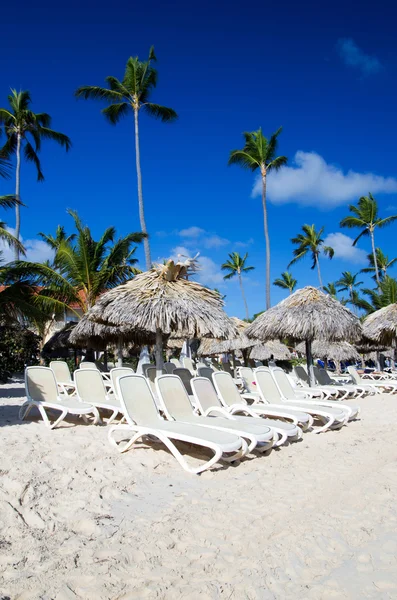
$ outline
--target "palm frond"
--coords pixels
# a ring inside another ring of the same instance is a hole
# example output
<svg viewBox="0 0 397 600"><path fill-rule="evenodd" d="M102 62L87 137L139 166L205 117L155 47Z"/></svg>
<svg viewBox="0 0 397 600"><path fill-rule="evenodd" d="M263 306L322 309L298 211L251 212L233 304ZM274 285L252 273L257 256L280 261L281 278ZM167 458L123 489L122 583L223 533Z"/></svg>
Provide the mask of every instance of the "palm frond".
<svg viewBox="0 0 397 600"><path fill-rule="evenodd" d="M172 122L177 120L178 116L176 112L171 108L152 103L144 103L143 106L143 110L150 116L160 120L163 122Z"/></svg>

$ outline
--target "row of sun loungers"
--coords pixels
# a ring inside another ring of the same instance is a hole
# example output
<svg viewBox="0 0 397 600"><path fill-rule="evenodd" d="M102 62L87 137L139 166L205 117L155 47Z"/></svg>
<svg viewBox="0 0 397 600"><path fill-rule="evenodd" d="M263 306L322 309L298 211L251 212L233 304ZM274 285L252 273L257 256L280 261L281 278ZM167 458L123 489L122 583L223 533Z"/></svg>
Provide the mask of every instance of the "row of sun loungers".
<svg viewBox="0 0 397 600"><path fill-rule="evenodd" d="M111 444L123 453L139 440L158 440L166 446L184 469L192 473L200 473L219 461L235 461L252 452L263 452L286 442L299 440L305 431L322 432L343 427L359 416L359 407L346 399L363 397L362 395L397 391L397 382L390 378L380 381L371 379L363 383L356 371L349 373L355 383L333 379L327 374L323 385L307 390L304 376L297 368L292 377L279 368L260 367L254 370L244 367L239 368L236 380L227 372L217 372L204 366L198 367L196 377L186 368L178 368L171 374L166 372L157 377L154 366L147 367L146 376L135 374L131 368L114 368L108 373L101 373L94 364L82 364L72 377L65 362L53 361L49 367L27 367L25 375L27 399L20 411L20 419L26 418L33 407L37 408L47 426L54 428L69 414L80 415L86 422L99 423L107 413L108 437ZM212 452L212 457L198 467L190 467L178 446L178 442L185 442ZM60 415L51 422L47 413L59 411ZM324 373L316 373L317 381L324 377Z"/></svg>

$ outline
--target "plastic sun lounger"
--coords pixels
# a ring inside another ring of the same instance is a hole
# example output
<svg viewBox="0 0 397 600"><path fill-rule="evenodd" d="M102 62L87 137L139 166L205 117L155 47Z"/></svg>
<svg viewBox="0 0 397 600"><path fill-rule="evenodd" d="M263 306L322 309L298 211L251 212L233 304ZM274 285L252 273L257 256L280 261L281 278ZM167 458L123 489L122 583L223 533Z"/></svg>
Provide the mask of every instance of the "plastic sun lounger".
<svg viewBox="0 0 397 600"><path fill-rule="evenodd" d="M360 407L354 404L341 402L343 400L318 400L314 401L309 398L305 400L296 397L294 389L286 373L281 368L277 367L278 368L271 369L271 373L282 397L283 401L288 402L299 403L299 405L303 407L307 405L309 406L322 406L342 411L347 417L349 421L358 417L360 411Z"/></svg>
<svg viewBox="0 0 397 600"><path fill-rule="evenodd" d="M362 397L365 393L365 389L352 383L339 383L332 379L331 378L326 370L314 366L314 371L315 377L319 384L334 387L339 390L342 395L341 400L345 400L348 396L352 396L358 398Z"/></svg>
<svg viewBox="0 0 397 600"><path fill-rule="evenodd" d="M106 422L110 425L120 413L123 417L123 412L120 403L115 395L109 395L106 389L105 384L102 378L100 371L96 369L84 369L82 370L76 370L74 375L76 386L76 392L81 401L90 403L98 409L111 411L112 413L110 417Z"/></svg>
<svg viewBox="0 0 397 600"><path fill-rule="evenodd" d="M273 377L271 371L268 367L261 367L255 370L255 376L258 388L262 395L264 401L270 401L277 404L282 408L287 410L293 408L306 412L324 424L323 426L315 429L315 433L321 433L331 428L340 428L346 424L348 417L345 412L337 408L330 408L320 405L316 402L312 404L303 400L291 401L292 400L284 401Z"/></svg>
<svg viewBox="0 0 397 600"><path fill-rule="evenodd" d="M51 361L49 365L53 372L55 376L56 381L60 391L66 395L75 394L75 384L72 378L68 365L65 361Z"/></svg>
<svg viewBox="0 0 397 600"><path fill-rule="evenodd" d="M25 384L27 399L22 406L19 412L19 418L24 421L34 406L38 409L46 426L53 430L69 414L82 416L84 420L87 420L86 415L91 414L94 416L94 425L100 421L98 411L92 404L80 402L75 396L61 397L58 392L58 388L54 373L50 368L37 366L26 367L25 374ZM51 424L50 420L45 410L55 410L61 412L60 416Z"/></svg>
<svg viewBox="0 0 397 600"><path fill-rule="evenodd" d="M231 375L225 372L214 372L212 378L218 397L223 407L225 408L232 414L244 413L245 415L276 418L291 421L295 425L299 425L305 432L313 423L313 418L308 414L302 411L289 409L288 411L279 405L273 404L267 404L261 401L260 395L255 396L257 402L253 404L247 404L244 395L240 395ZM252 397L249 393L247 396Z"/></svg>
<svg viewBox="0 0 397 600"><path fill-rule="evenodd" d="M356 369L352 366L348 366L347 370L352 377L356 384L367 389L372 390L374 394L385 393L395 393L397 390L397 380L387 380L381 381L365 380L363 381L360 376Z"/></svg>
<svg viewBox="0 0 397 600"><path fill-rule="evenodd" d="M117 393L128 424L115 425L111 427L108 434L109 442L121 452L127 451L138 440L143 437L156 438L166 446L184 470L190 473L198 474L208 469L220 460L231 462L239 459L247 450L246 441L234 434L174 421L166 421L162 419L159 413L147 379L141 375L129 375L118 378L116 383ZM175 441L181 441L210 450L215 454L200 467L193 468L188 465L184 457L175 445ZM127 443L122 446L116 442L115 437L120 432L129 432L132 436Z"/></svg>
<svg viewBox="0 0 397 600"><path fill-rule="evenodd" d="M274 446L280 446L285 443L288 439L300 439L302 436L302 431L298 426L284 421L273 419L266 419L257 414L253 416L243 416L230 413L221 403L217 395L212 381L204 376L194 378L191 383L196 406L200 413L205 416L212 415L219 415L237 420L243 426L248 423L254 424L259 420L260 423L269 427L277 434L278 440L274 442Z"/></svg>
<svg viewBox="0 0 397 600"><path fill-rule="evenodd" d="M309 382L309 377L307 372L302 365L297 365L294 367L294 371L297 384L297 389L305 394L317 399L318 398L328 399L332 397L335 398L339 396L339 391L333 388L320 386L318 384L314 387L310 387Z"/></svg>
<svg viewBox="0 0 397 600"><path fill-rule="evenodd" d="M238 421L223 417L207 416L201 416L194 412L187 392L181 379L176 375L171 375L167 374L156 378L156 388L164 413L168 419L175 419L180 422L217 429L238 435L244 439L248 440L248 445L247 452L251 452L259 445L263 451L272 447L275 441L274 431L260 422L256 423L242 424Z"/></svg>

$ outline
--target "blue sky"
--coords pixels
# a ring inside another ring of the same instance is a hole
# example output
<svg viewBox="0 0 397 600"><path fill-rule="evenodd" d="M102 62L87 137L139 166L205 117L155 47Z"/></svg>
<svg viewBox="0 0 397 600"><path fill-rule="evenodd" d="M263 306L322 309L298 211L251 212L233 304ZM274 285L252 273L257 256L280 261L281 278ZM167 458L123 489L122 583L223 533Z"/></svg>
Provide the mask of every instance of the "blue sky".
<svg viewBox="0 0 397 600"><path fill-rule="evenodd" d="M263 3L203 2L194 6L185 2L138 4L118 1L109 5L68 3L67 13L51 3L27 4L21 7L21 19L3 29L0 41L0 104L5 106L9 87L31 90L34 111L51 113L54 128L70 135L74 146L68 154L52 143L44 144L41 156L46 182L37 184L31 164L22 166L22 198L27 206L22 215L22 233L32 259L47 258L47 251L37 239L37 232L53 233L58 224L71 225L65 209L75 208L97 236L111 224L122 234L139 229L132 119L128 119L113 128L100 115L100 103L77 101L72 94L79 85L103 83L106 75L122 76L126 60L131 54L146 58L150 45L154 43L158 59L159 83L152 100L172 107L180 114L176 124L163 124L143 117L141 124L141 146L144 193L153 260L178 252L201 253L202 269L199 280L226 293L226 309L230 315L245 316L237 282L223 282L220 265L231 251L249 252L249 262L256 269L244 280L251 314L264 309L265 248L260 197L255 196L255 176L227 164L229 150L243 146L242 131L261 128L268 135L282 125L279 152L288 156L290 166L269 178L269 219L272 249L272 280L285 270L293 252L290 240L304 223L324 225L337 254L333 260L322 259L323 281L335 281L343 270L357 271L364 266L370 244L364 239L355 250L346 238L355 234L338 228L339 221L347 212L347 205L372 190L384 215L397 213L397 178L395 156L396 122L395 115L397 47L394 28L396 13L391 2L379 2L375 12L372 4L333 3L328 6L305 2L270 6ZM377 243L391 257L395 256L396 225L377 233ZM307 259L291 269L301 286L318 283ZM0 193L12 193L14 183L0 181ZM272 287L272 304L277 302L286 294ZM12 227L15 221L12 212L1 215Z"/></svg>

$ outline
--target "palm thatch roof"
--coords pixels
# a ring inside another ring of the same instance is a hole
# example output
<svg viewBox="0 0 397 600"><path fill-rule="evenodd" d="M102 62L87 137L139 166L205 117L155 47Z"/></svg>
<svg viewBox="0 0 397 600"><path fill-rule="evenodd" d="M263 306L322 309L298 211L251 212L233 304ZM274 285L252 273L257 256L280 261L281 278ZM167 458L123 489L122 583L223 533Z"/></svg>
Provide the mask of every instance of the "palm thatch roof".
<svg viewBox="0 0 397 600"><path fill-rule="evenodd" d="M259 360L268 360L272 357L276 360L289 360L292 358L291 353L286 345L281 342L277 340L271 340L265 343L255 345L250 352L249 358Z"/></svg>
<svg viewBox="0 0 397 600"><path fill-rule="evenodd" d="M111 326L93 322L85 314L74 328L70 336L70 341L74 344L84 347L88 346L97 350L101 349L105 349L108 344L121 342L125 344L129 342L133 342L137 345L151 344L155 344L155 336L139 330L131 330L131 328L119 326Z"/></svg>
<svg viewBox="0 0 397 600"><path fill-rule="evenodd" d="M191 338L214 337L222 339L236 335L235 326L223 310L223 302L217 293L193 281L186 279L189 267L186 263L176 263L171 260L163 265L157 265L149 271L137 275L134 279L103 294L87 315L90 320L107 325L122 326L154 334L159 331L163 334L175 333L182 337Z"/></svg>
<svg viewBox="0 0 397 600"><path fill-rule="evenodd" d="M77 344L74 344L70 339L72 333L76 325L77 324L72 322L66 324L63 328L55 332L47 341L44 345L42 349L42 355L51 355L54 351L62 349L62 350L70 348L77 347Z"/></svg>
<svg viewBox="0 0 397 600"><path fill-rule="evenodd" d="M257 317L253 323L246 330L246 335L265 341L272 339L279 339L288 338L296 340L327 340L331 341L348 340L352 341L361 338L361 325L359 320L351 311L329 295L313 287L309 286L298 290L290 296Z"/></svg>
<svg viewBox="0 0 397 600"><path fill-rule="evenodd" d="M245 335L245 331L249 324L236 317L229 317L235 326L237 335L234 335L225 340L215 339L202 339L197 354L200 356L208 356L232 352L252 347L256 342Z"/></svg>
<svg viewBox="0 0 397 600"><path fill-rule="evenodd" d="M360 355L356 348L351 344L345 341L335 342L329 342L325 340L315 340L312 345L312 350L313 356L323 359L332 359L336 361L349 360L360 360ZM297 351L303 354L305 353L305 344L301 343L296 348Z"/></svg>
<svg viewBox="0 0 397 600"><path fill-rule="evenodd" d="M363 332L366 337L374 341L387 346L393 345L397 337L397 304L393 303L371 314L364 320L363 327Z"/></svg>

